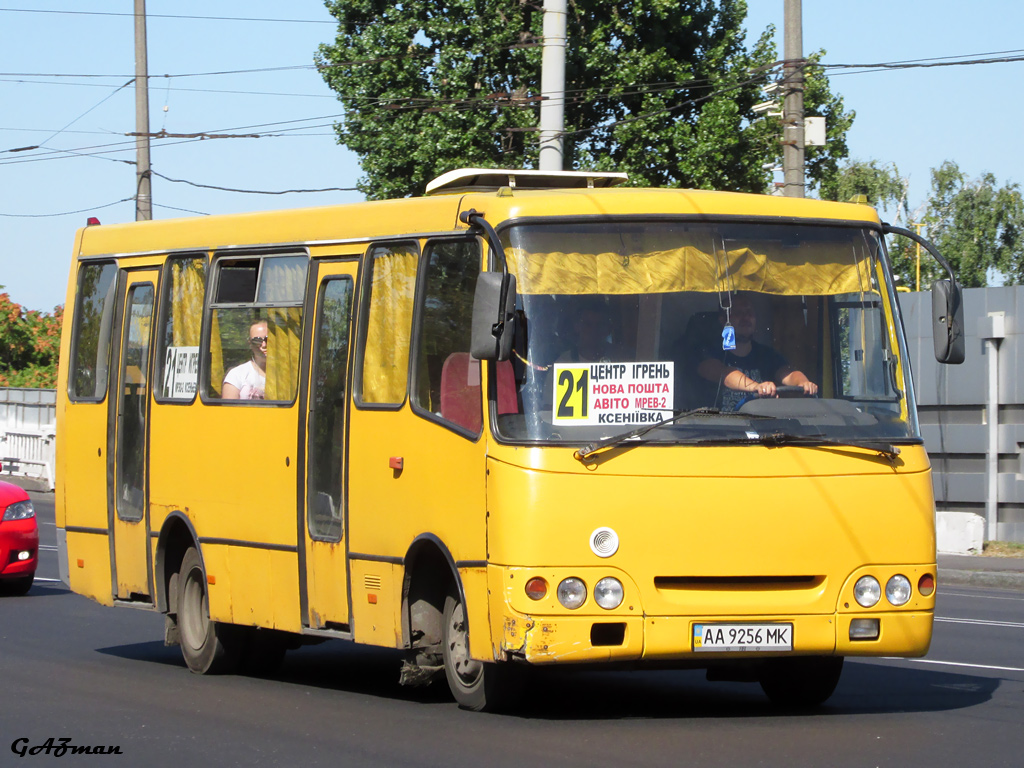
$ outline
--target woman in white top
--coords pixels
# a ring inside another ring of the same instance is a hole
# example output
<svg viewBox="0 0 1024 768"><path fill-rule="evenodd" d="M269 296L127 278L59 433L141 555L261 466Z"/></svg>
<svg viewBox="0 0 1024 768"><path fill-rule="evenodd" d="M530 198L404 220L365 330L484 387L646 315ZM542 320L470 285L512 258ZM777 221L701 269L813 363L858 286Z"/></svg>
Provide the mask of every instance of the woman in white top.
<svg viewBox="0 0 1024 768"><path fill-rule="evenodd" d="M250 360L229 370L224 379L222 387L222 399L265 399L265 389L268 331L268 323L262 320L251 324L248 341L251 354Z"/></svg>

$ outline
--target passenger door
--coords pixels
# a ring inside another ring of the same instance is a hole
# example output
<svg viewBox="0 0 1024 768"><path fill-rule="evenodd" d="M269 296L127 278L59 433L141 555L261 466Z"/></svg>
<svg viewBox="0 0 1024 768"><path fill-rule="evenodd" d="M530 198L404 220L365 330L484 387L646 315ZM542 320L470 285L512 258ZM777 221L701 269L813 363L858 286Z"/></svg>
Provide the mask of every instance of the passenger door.
<svg viewBox="0 0 1024 768"><path fill-rule="evenodd" d="M148 529L148 434L150 355L158 270L127 272L120 296L120 337L114 405L114 428L108 438L114 442L108 451L114 458L112 469L108 464L109 502L114 594L116 599L151 602L151 553Z"/></svg>
<svg viewBox="0 0 1024 768"><path fill-rule="evenodd" d="M347 405L349 398L349 361L357 261L319 263L318 268L306 417L306 494L302 567L304 580L303 625L314 629L344 631L349 629L346 492L347 434Z"/></svg>

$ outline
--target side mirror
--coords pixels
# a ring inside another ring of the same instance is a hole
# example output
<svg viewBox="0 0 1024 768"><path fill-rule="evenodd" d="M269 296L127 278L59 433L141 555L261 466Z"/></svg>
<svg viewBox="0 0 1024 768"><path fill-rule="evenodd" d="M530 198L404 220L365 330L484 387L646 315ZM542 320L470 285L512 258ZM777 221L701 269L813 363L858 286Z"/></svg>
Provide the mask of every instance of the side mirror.
<svg viewBox="0 0 1024 768"><path fill-rule="evenodd" d="M513 322L516 299L516 280L514 275L504 275L500 272L481 272L476 283L473 307L472 318L471 355L476 359L504 361L510 357L514 336Z"/></svg>
<svg viewBox="0 0 1024 768"><path fill-rule="evenodd" d="M962 364L965 358L965 340L963 330L962 287L950 279L936 280L932 285L932 325L935 357L938 362L950 364Z"/></svg>

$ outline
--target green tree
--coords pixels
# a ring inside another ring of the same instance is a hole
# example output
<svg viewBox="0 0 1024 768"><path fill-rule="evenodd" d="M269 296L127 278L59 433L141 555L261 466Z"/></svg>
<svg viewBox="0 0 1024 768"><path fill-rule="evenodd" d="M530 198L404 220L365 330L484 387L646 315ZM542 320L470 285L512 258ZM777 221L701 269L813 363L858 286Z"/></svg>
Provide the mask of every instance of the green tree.
<svg viewBox="0 0 1024 768"><path fill-rule="evenodd" d="M769 27L747 51L742 24L747 13L744 0L577 0L569 6L564 147L567 167L629 172L633 184L764 192L771 175L764 167L779 157L779 123L758 118L751 108L761 100L777 57ZM536 4L507 0L412 0L398 4L384 0L328 0L327 7L340 23L335 43L321 46L316 59L325 79L345 107L345 122L337 126L339 141L358 153L364 175L358 186L371 200L420 193L431 178L457 167L536 167L542 16ZM835 159L846 157L845 134L853 117L830 92L823 74L813 68L808 72L807 113L831 116L829 149L810 152L809 171L812 184L826 179Z"/></svg>
<svg viewBox="0 0 1024 768"><path fill-rule="evenodd" d="M844 202L848 202L861 195L865 197L868 204L881 210L887 211L895 220L908 220L907 206L908 182L900 176L898 169L894 164L882 165L876 160L853 160L841 167L821 186L820 195L822 199Z"/></svg>
<svg viewBox="0 0 1024 768"><path fill-rule="evenodd" d="M907 208L908 185L894 165L886 166L873 160L849 162L822 191L822 198L844 201L859 193L865 195L869 203L888 212L895 220L920 231L934 243L953 268L958 280L967 287L985 286L996 272L1007 285L1024 283L1024 204L1018 184L999 185L994 175L987 172L977 179L966 178L955 162L947 161L932 171L931 191L921 211L913 219ZM918 265L920 259L920 286L927 289L933 280L945 277L945 271L910 239L894 237L889 239L889 251L894 273L903 285L916 289Z"/></svg>
<svg viewBox="0 0 1024 768"><path fill-rule="evenodd" d="M991 270L997 270L1009 285L1024 282L1024 203L1017 183L998 186L994 175L986 172L977 179L967 179L955 162L947 161L932 171L932 188L924 221L927 235L951 264L959 280L967 287L986 286ZM929 267L930 276L941 276L936 268Z"/></svg>
<svg viewBox="0 0 1024 768"><path fill-rule="evenodd" d="M5 293L0 293L0 386L53 388L56 384L57 366L63 310L59 305L52 314L25 310Z"/></svg>

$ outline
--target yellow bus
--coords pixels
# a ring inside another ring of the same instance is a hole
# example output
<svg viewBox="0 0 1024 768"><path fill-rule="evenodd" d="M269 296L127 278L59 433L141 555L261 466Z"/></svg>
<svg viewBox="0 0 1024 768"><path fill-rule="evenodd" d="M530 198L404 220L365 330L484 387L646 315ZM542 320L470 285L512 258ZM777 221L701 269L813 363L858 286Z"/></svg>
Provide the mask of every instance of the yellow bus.
<svg viewBox="0 0 1024 768"><path fill-rule="evenodd" d="M132 606L165 614L166 642L180 645L186 665L198 674L271 668L301 643L338 638L404 651L403 683L422 684L445 677L459 705L474 710L507 707L521 691L524 667L558 665L701 668L715 679L755 681L781 705L814 705L831 696L846 656L923 656L930 644L937 576L931 475L917 420L908 354L881 222L868 206L728 193L621 187L622 175L469 169L440 176L421 198L285 211L85 227L77 233L67 295L58 390L56 507L63 576L73 590L106 605ZM964 358L959 289L951 273L933 288L936 356L946 363Z"/></svg>

